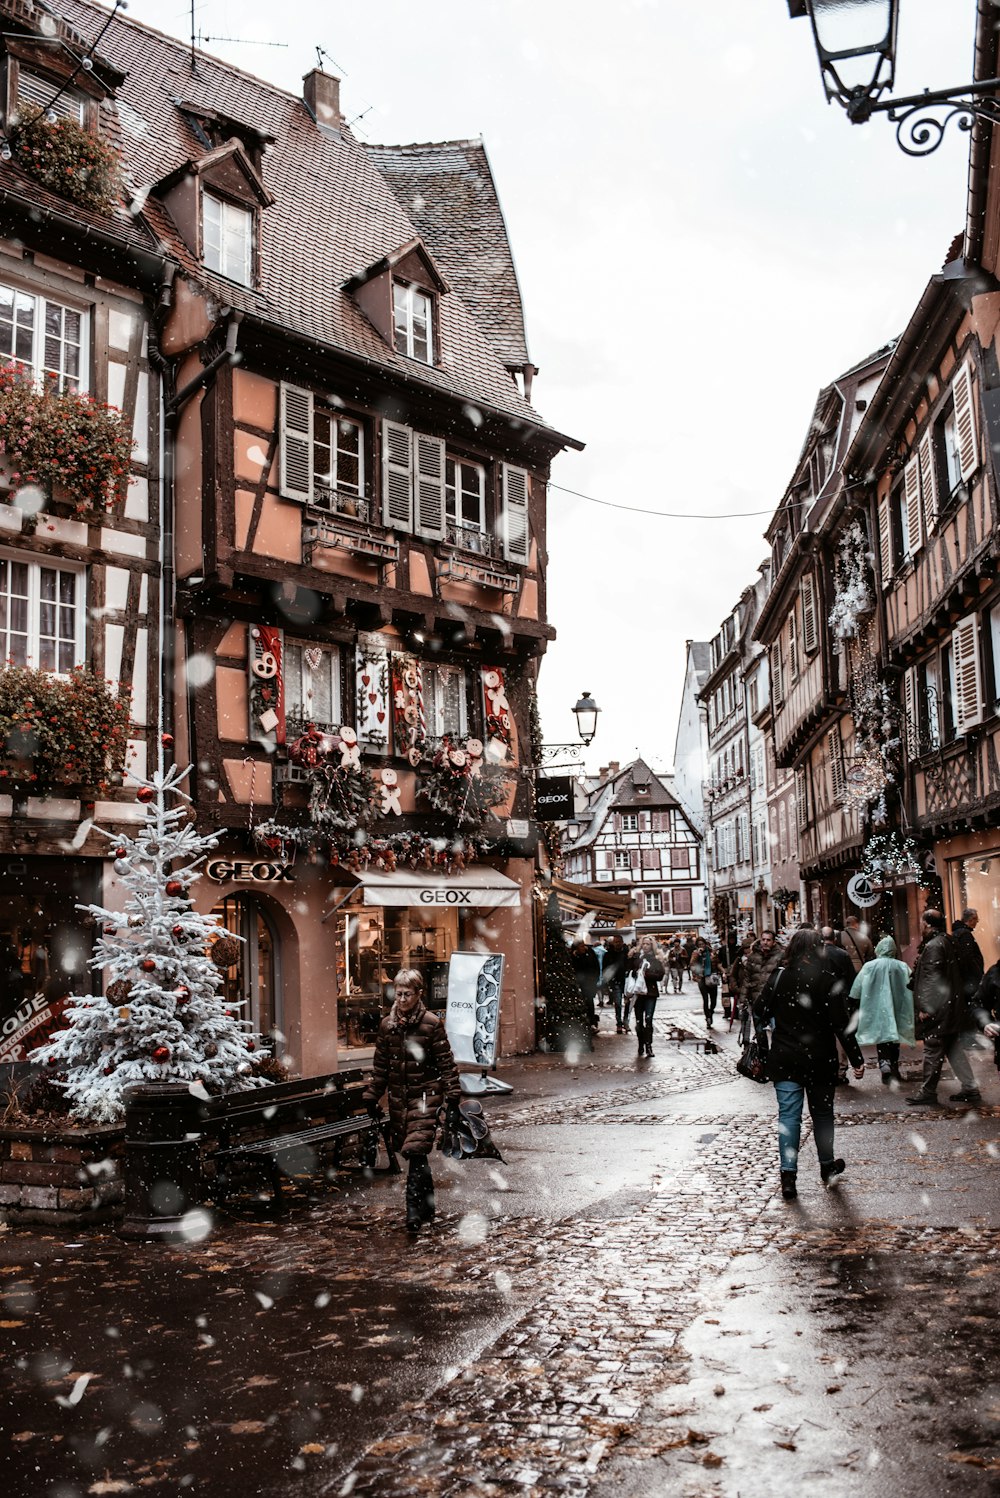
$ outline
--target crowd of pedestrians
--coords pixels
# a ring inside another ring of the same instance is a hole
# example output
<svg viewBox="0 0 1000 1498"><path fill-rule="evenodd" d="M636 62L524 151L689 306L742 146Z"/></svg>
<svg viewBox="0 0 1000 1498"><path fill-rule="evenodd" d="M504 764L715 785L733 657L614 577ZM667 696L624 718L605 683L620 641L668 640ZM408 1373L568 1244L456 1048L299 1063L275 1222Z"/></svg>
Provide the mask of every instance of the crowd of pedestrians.
<svg viewBox="0 0 1000 1498"><path fill-rule="evenodd" d="M686 977L697 985L707 1030L714 1028L720 1002L723 1020L736 1025L743 1050L755 1043L767 1053L767 1074L777 1097L780 1183L786 1200L795 1198L803 1109L808 1104L822 1182L832 1185L846 1168L834 1150L834 1098L836 1089L865 1074L862 1046L874 1047L882 1085L898 1089L902 1085L901 1048L923 1043L921 1085L905 1101L912 1106L940 1106L938 1090L946 1063L959 1085L946 1101L975 1107L982 1099L970 1061L970 1049L992 1039L996 1064L1000 1069L1000 960L987 970L975 933L979 914L967 907L949 932L942 913L932 908L924 911L919 945L912 972L889 934L876 941L852 914L840 930L803 924L792 933L751 932L740 940L732 932L720 942L680 935L660 945L648 935L628 946L618 932L593 948L581 940L573 949L574 966L596 1030L602 1005L613 1006L617 1034L635 1034L639 1058L653 1057L653 1018L660 993L682 994Z"/></svg>

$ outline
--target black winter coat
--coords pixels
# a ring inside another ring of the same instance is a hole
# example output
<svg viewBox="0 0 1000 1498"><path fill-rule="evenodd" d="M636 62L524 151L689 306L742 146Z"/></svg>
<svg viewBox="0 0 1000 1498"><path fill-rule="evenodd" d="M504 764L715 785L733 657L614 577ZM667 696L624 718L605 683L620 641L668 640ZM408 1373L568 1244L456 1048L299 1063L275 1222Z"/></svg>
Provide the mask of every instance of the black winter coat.
<svg viewBox="0 0 1000 1498"><path fill-rule="evenodd" d="M913 975L914 1006L918 1017L924 1015L929 1017L924 1023L934 1031L943 1035L961 1033L971 1028L970 1005L964 993L964 983L953 940L943 931L935 931L919 948Z"/></svg>
<svg viewBox="0 0 1000 1498"><path fill-rule="evenodd" d="M459 1078L453 1054L441 1019L420 1002L405 1019L398 1014L395 1006L381 1023L376 1040L372 1077L363 1094L366 1102L379 1102L388 1088L388 1108L394 1147L405 1156L431 1153L435 1140L437 1111L443 1102L458 1102L461 1096Z"/></svg>
<svg viewBox="0 0 1000 1498"><path fill-rule="evenodd" d="M656 956L643 956L638 952L629 959L629 971L636 974L644 963L645 966L646 996L650 998L659 998L659 984L665 975L665 968Z"/></svg>
<svg viewBox="0 0 1000 1498"><path fill-rule="evenodd" d="M953 956L961 989L961 995L967 1005L970 1004L983 979L985 967L983 955L972 930L961 921L956 921L953 926L951 935Z"/></svg>
<svg viewBox="0 0 1000 1498"><path fill-rule="evenodd" d="M775 970L753 1008L757 1021L765 1024L775 1021L771 1037L769 1076L773 1082L792 1081L804 1086L812 1084L835 1084L838 1068L836 1040L840 1041L852 1065L859 1068L863 1063L863 1057L850 1024L850 1012L845 995L838 991L832 968L820 961Z"/></svg>

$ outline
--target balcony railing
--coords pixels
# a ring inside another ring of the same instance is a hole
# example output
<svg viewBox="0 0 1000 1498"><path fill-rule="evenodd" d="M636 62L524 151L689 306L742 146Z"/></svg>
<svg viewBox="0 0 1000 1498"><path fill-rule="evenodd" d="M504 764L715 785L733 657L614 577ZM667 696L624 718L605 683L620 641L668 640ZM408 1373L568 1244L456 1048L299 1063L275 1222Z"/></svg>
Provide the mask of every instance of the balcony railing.
<svg viewBox="0 0 1000 1498"><path fill-rule="evenodd" d="M320 513L314 508L307 515L303 529L303 551L305 563L322 567L323 554L339 551L361 557L381 565L399 560L399 543L389 533L369 520L370 508L366 501L358 500L359 514L353 514L346 510L330 514Z"/></svg>
<svg viewBox="0 0 1000 1498"><path fill-rule="evenodd" d="M471 553L477 556L494 559L500 556L496 538L483 531L454 522L448 522L443 540L446 545L453 546L458 550Z"/></svg>

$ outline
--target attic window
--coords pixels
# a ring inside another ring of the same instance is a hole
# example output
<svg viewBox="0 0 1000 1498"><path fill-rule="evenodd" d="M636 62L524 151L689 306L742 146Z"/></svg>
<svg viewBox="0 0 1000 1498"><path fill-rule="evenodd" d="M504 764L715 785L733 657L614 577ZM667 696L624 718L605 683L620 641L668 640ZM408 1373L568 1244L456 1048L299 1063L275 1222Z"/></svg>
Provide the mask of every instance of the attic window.
<svg viewBox="0 0 1000 1498"><path fill-rule="evenodd" d="M397 352L431 365L434 361L433 338L433 302L430 294L414 285L394 280L393 285L393 311L394 345Z"/></svg>
<svg viewBox="0 0 1000 1498"><path fill-rule="evenodd" d="M205 267L248 287L252 281L253 213L214 196L206 190L203 194L203 258Z"/></svg>
<svg viewBox="0 0 1000 1498"><path fill-rule="evenodd" d="M19 110L34 108L44 111L58 119L70 119L85 129L88 123L87 98L83 93L73 88L67 88L60 93L60 81L33 73L21 66L18 73L17 100Z"/></svg>

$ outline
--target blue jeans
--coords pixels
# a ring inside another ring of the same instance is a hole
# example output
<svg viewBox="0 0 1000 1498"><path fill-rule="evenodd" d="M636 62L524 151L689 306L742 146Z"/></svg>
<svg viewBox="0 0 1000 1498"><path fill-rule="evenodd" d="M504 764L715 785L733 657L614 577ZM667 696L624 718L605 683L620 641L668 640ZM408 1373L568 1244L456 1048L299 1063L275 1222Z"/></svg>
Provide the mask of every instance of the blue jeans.
<svg viewBox="0 0 1000 1498"><path fill-rule="evenodd" d="M616 1021L616 1026L620 1028L623 1024L622 1014L623 994L623 985L621 981L613 980L607 984L607 992L614 1005Z"/></svg>
<svg viewBox="0 0 1000 1498"><path fill-rule="evenodd" d="M796 1172L798 1159L803 1102L808 1099L819 1163L824 1166L834 1160L834 1086L829 1083L811 1083L805 1086L792 1081L780 1081L774 1083L778 1106L778 1127L780 1170Z"/></svg>

